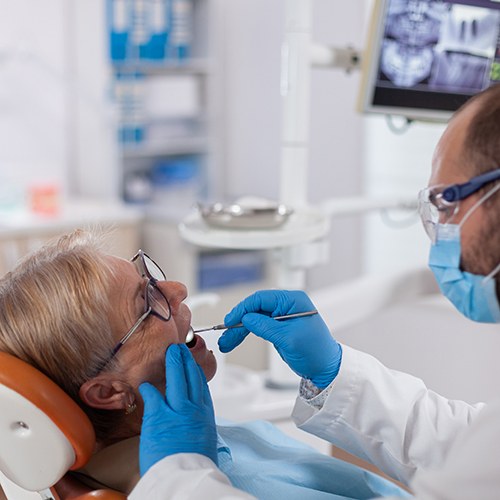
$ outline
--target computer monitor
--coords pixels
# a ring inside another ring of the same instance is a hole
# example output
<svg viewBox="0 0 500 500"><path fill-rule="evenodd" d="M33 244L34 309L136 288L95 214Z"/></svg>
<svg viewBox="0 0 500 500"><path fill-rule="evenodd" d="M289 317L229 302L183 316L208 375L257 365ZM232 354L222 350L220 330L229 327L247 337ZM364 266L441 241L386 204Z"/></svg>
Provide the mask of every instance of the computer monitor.
<svg viewBox="0 0 500 500"><path fill-rule="evenodd" d="M474 94L489 86L500 82L500 0L375 0L373 15L368 37L367 49L363 55L363 71L359 105L360 111L405 116L412 119L435 121L446 121L456 109Z"/></svg>

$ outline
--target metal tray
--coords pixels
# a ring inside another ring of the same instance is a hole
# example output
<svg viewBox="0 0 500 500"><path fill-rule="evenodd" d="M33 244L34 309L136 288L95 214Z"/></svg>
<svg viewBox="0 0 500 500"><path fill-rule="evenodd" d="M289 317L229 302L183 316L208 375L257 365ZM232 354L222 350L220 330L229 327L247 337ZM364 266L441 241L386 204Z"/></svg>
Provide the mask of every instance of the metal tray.
<svg viewBox="0 0 500 500"><path fill-rule="evenodd" d="M236 229L271 229L280 227L287 221L293 210L285 205L276 203L265 205L262 204L253 206L245 204L234 203L230 204L215 203L207 206L198 205L198 209L203 220L210 226L219 228Z"/></svg>

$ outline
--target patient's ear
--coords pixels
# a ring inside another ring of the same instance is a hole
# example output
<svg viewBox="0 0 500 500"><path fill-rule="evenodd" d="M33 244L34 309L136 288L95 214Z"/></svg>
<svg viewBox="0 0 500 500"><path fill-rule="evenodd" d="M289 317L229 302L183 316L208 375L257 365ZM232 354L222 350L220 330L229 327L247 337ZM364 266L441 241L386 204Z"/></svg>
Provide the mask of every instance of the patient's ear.
<svg viewBox="0 0 500 500"><path fill-rule="evenodd" d="M135 395L131 386L123 382L103 377L96 377L86 382L80 387L79 394L82 401L90 407L109 410L118 410L125 409L135 402Z"/></svg>

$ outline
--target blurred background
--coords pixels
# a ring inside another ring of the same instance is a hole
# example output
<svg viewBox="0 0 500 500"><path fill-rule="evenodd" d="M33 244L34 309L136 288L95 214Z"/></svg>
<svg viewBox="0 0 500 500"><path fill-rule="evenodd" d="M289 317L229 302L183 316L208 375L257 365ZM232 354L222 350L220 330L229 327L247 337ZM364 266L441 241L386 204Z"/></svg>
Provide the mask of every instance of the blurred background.
<svg viewBox="0 0 500 500"><path fill-rule="evenodd" d="M197 203L228 202L247 196L279 201L283 103L280 91L282 41L285 36L286 0L0 0L0 273L8 271L23 254L40 246L46 240L76 227L93 227L109 233L109 251L128 259L141 247L165 269L168 277L188 284L195 326L221 323L226 312L247 294L259 288L281 286L275 272L282 256L271 250L219 249L191 243L180 237L179 225ZM479 399L496 389L490 370L497 369L495 339L483 330L485 350L470 354L470 341L455 332L471 329L449 305L430 297L430 304L406 304L392 317L390 308L374 321L365 314L405 298L437 292L426 268L429 243L413 206L411 210L387 209L330 217L322 258L306 269L304 282L339 339L378 355L386 363L422 376L432 386L452 396ZM445 123L408 122L357 112L363 72L358 69L312 68L311 74L307 186L307 201L312 207L347 197L415 200L418 191L427 184L433 151ZM311 1L312 40L325 46L354 48L362 61L370 52L368 37L373 1ZM253 373L232 370L219 392L219 408L229 416L287 419L296 391L279 396L259 391L263 381ZM243 347L226 357L232 364L258 371L269 369L266 347L250 336ZM461 366L442 369L442 351L453 343L457 360L468 359L469 372L460 379ZM417 4L416 19L424 26L428 1L392 1L397 14L403 4ZM256 397L263 405L236 415L230 412ZM475 362L479 379L469 377ZM436 332L446 334L436 343ZM214 335L209 341L217 352Z"/></svg>

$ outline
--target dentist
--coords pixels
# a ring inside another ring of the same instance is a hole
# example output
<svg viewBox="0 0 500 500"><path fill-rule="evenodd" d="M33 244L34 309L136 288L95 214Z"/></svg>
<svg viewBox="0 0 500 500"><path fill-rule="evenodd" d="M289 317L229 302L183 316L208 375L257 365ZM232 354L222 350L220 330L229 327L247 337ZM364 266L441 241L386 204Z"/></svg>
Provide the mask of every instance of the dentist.
<svg viewBox="0 0 500 500"><path fill-rule="evenodd" d="M353 454L370 461L392 477L410 486L415 498L456 500L477 498L500 499L500 401L475 405L449 400L428 389L420 379L387 368L371 356L337 343L318 316L284 323L273 320L270 316L308 310L314 306L303 292L263 291L252 295L235 307L224 320L227 326L242 321L246 328L226 331L219 341L221 351L228 352L235 348L250 331L272 343L289 366L303 378L293 417L298 427L323 438ZM419 194L419 209L424 226L432 241L429 263L442 292L463 315L476 322L500 323L500 85L496 85L469 100L453 117L436 147L429 187Z"/></svg>
<svg viewBox="0 0 500 500"><path fill-rule="evenodd" d="M224 319L227 327L242 322L244 327L227 330L219 340L220 351L229 352L238 346L250 332L271 342L284 360L302 379L299 394L292 416L298 427L374 464L390 476L409 486L415 499L422 500L491 500L500 498L500 400L472 405L459 401L449 400L429 390L421 380L405 373L388 369L373 357L337 343L319 315L283 322L272 320L274 316L306 311L314 307L307 295L300 291L269 290L255 293L238 304ZM452 118L436 148L429 186L419 194L419 209L425 228L431 239L429 264L443 293L463 315L477 322L500 323L500 85L496 85L470 99ZM225 482L213 461L205 460L190 471L193 482L210 479L220 484L220 498L249 498ZM172 474L176 471L168 465L170 452L162 449L155 460L156 474L145 473L141 483L162 492L162 482L159 473ZM143 425L143 435L146 442L157 431ZM165 491L149 498L170 498ZM188 498L209 498L200 493ZM177 418L170 416L170 424ZM203 432L196 437L203 439Z"/></svg>

